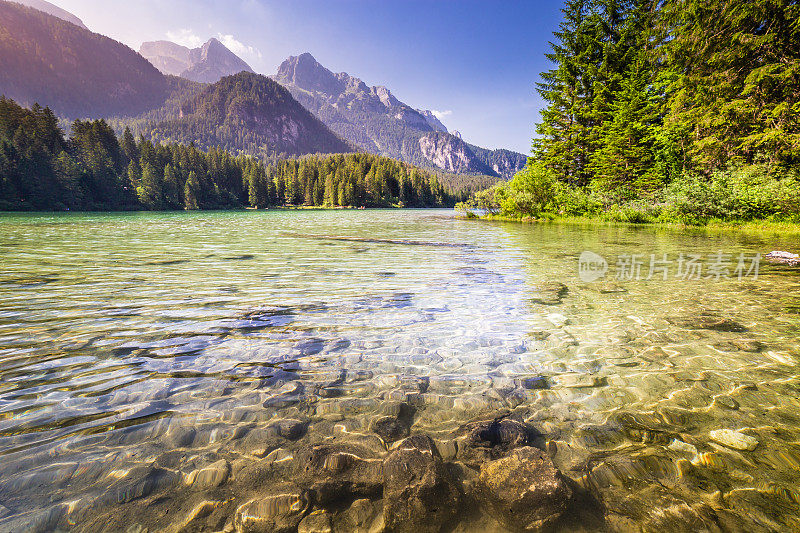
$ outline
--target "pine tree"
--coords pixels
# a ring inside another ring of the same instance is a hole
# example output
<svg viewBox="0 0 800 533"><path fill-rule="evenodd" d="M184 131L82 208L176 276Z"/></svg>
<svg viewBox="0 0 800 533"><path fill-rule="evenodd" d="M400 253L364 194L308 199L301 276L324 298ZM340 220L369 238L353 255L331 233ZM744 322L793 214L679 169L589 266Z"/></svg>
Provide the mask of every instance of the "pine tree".
<svg viewBox="0 0 800 533"><path fill-rule="evenodd" d="M162 180L157 171L152 165L146 163L142 170L141 184L137 189L137 193L140 203L146 208L150 210L158 210L163 209L164 205L163 190Z"/></svg>
<svg viewBox="0 0 800 533"><path fill-rule="evenodd" d="M552 51L545 56L557 67L541 74L542 82L537 84L538 93L548 104L536 129L540 137L534 141L533 150L539 160L558 175L563 180L576 185L586 185L591 178L586 168L595 146L596 133L592 129L595 119L593 111L594 89L597 67L601 63L603 26L598 15L592 11L590 0L568 0L562 11L564 18L554 35L556 40L550 43Z"/></svg>
<svg viewBox="0 0 800 533"><path fill-rule="evenodd" d="M747 164L764 160L771 164L791 165L800 161L800 10L797 0L754 0L746 2L709 2L702 0L665 0L660 17L662 33L669 36L662 49L661 62L673 73L666 119L668 130L685 139L689 158L699 170L707 172L733 164Z"/></svg>
<svg viewBox="0 0 800 533"><path fill-rule="evenodd" d="M163 187L164 195L164 201L165 207L172 209L178 209L184 204L181 195L183 188L183 183L171 164L166 164L164 171Z"/></svg>
<svg viewBox="0 0 800 533"><path fill-rule="evenodd" d="M200 194L200 184L196 174L193 170L189 175L184 187L184 208L187 210L196 210L200 208L198 198Z"/></svg>
<svg viewBox="0 0 800 533"><path fill-rule="evenodd" d="M595 152L590 163L590 169L595 176L591 187L616 201L628 200L638 196L642 193L652 192L661 185L659 177L653 175L655 137L656 133L657 109L649 91L651 72L642 52L639 57L632 65L619 91L615 92L610 114L613 118L604 124L600 139L600 149Z"/></svg>

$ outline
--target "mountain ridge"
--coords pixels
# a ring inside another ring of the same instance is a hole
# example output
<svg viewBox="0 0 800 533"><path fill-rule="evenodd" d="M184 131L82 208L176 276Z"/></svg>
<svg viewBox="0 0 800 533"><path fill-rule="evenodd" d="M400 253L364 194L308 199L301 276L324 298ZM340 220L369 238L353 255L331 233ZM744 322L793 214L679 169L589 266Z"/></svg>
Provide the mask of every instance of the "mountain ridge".
<svg viewBox="0 0 800 533"><path fill-rule="evenodd" d="M360 79L344 72L334 73L319 63L311 54L306 52L297 56L291 56L280 65L273 79L287 87L294 97L336 133L367 151L403 160L409 163L448 172L486 173L497 177L510 178L526 164L527 156L507 150L490 150L472 146L450 133L432 111L418 110L402 102L385 86L369 86Z"/></svg>
<svg viewBox="0 0 800 533"><path fill-rule="evenodd" d="M82 20L73 14L45 0L10 0L16 3L41 11L82 28L88 30Z"/></svg>
<svg viewBox="0 0 800 533"><path fill-rule="evenodd" d="M291 96L287 89L265 76L248 72L241 72L224 78L216 83L204 86L195 94L181 103L177 116L169 117L144 131L153 142L166 142L195 143L200 147L206 149L217 147L236 153L272 157L278 154L299 155L315 153L343 153L356 151L347 142L341 139Z"/></svg>
<svg viewBox="0 0 800 533"><path fill-rule="evenodd" d="M253 69L243 60L226 47L217 38L211 38L199 48L192 49L169 41L152 41L143 43L140 48L139 53L158 69L162 74L179 76L199 83L215 83L224 77L242 72L254 73Z"/></svg>
<svg viewBox="0 0 800 533"><path fill-rule="evenodd" d="M24 105L36 103L49 107L56 113L67 118L101 118L124 115L133 116L162 105L168 94L167 83L163 75L140 55L121 43L34 8L0 0L0 93Z"/></svg>

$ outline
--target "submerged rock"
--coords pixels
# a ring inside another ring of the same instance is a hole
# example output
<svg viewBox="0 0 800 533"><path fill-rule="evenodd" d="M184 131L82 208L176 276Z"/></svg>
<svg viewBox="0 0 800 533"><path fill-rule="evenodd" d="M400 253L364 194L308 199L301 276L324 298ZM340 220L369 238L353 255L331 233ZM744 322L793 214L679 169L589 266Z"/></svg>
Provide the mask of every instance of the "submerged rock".
<svg viewBox="0 0 800 533"><path fill-rule="evenodd" d="M396 532L427 533L438 533L447 524L456 518L461 500L461 491L456 481L443 461L432 440L427 436L419 435L404 439L385 461L383 466L384 498L384 517L386 530Z"/></svg>
<svg viewBox="0 0 800 533"><path fill-rule="evenodd" d="M688 329L700 329L724 332L746 332L747 328L731 319L721 317L708 313L704 313L693 317L673 317L667 318L668 322L676 326Z"/></svg>
<svg viewBox="0 0 800 533"><path fill-rule="evenodd" d="M295 473L303 486L311 487L317 502L324 504L360 497L368 497L380 494L382 474L382 460L369 457L369 452L355 445L316 445L301 450L295 454Z"/></svg>
<svg viewBox="0 0 800 533"><path fill-rule="evenodd" d="M572 496L572 490L547 454L537 448L524 447L513 450L507 457L485 463L481 466L478 487L478 498L486 504L488 511L505 526L514 531L527 531L538 532L561 516L569 506Z"/></svg>
<svg viewBox="0 0 800 533"><path fill-rule="evenodd" d="M330 533L333 531L331 523L331 515L327 511L321 510L316 510L305 517L299 524L297 529L298 533Z"/></svg>
<svg viewBox="0 0 800 533"><path fill-rule="evenodd" d="M408 436L416 410L410 403L401 403L394 406L390 406L389 410L393 414L390 416L385 416L378 419L371 424L371 428L380 438L389 443L394 442L404 437Z"/></svg>
<svg viewBox="0 0 800 533"><path fill-rule="evenodd" d="M384 527L383 522L382 504L368 499L360 499L354 501L349 508L339 514L337 524L337 531L357 531L361 532L376 531L383 531Z"/></svg>
<svg viewBox="0 0 800 533"><path fill-rule="evenodd" d="M462 428L461 433L466 433L466 441L459 454L459 458L466 464L476 466L486 460L499 458L516 448L533 445L540 436L536 431L515 420L501 417L494 420L471 423Z"/></svg>
<svg viewBox="0 0 800 533"><path fill-rule="evenodd" d="M546 282L539 285L536 296L532 298L531 302L536 304L547 305L557 305L562 303L562 299L568 292L568 287L562 283L558 282Z"/></svg>
<svg viewBox="0 0 800 533"><path fill-rule="evenodd" d="M288 533L296 530L310 505L307 495L295 487L276 487L280 492L274 495L249 501L237 509L234 526L237 533Z"/></svg>
<svg viewBox="0 0 800 533"><path fill-rule="evenodd" d="M759 442L757 438L735 431L727 429L720 430L714 430L709 433L711 440L726 447L741 451L752 451L758 446Z"/></svg>

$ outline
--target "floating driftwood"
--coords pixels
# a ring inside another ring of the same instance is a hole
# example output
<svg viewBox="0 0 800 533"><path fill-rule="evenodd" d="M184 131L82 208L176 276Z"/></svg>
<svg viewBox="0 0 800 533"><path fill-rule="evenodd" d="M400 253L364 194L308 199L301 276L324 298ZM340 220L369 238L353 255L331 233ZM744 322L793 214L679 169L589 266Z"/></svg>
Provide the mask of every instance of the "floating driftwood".
<svg viewBox="0 0 800 533"><path fill-rule="evenodd" d="M442 247L455 248L472 248L472 246L464 243L450 243L430 241L420 241L400 239L389 239L367 238L344 236L336 236L312 234L290 233L284 233L284 235L301 238L320 240L325 240L366 243L389 244L415 246Z"/></svg>

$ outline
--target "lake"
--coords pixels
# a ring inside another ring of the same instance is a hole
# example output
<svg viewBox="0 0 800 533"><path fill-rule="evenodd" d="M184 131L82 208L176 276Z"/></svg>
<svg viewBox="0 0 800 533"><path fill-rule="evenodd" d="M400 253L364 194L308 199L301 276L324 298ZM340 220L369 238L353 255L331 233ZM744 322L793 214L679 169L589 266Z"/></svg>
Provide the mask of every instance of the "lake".
<svg viewBox="0 0 800 533"><path fill-rule="evenodd" d="M409 434L429 435L468 496L477 474L464 462L466 425L505 416L528 426L580 496L598 505L573 506L553 527L557 530L740 531L800 530L800 383L796 366L800 356L800 276L798 270L762 261L755 272L756 253L798 249L797 239L729 232L625 226L532 225L461 220L446 210L273 211L110 214L3 214L0 224L0 531L202 531L276 529L298 501L282 499L242 511L245 503L303 485L300 459L315 444L334 443L364 465L378 464L395 443ZM316 507L335 531L381 530L381 490L362 476L335 486L341 498ZM450 528L455 531L505 531L496 518L471 505ZM608 263L605 278L603 264L593 270L579 269L583 252L595 253ZM345 465L326 469L353 477Z"/></svg>

